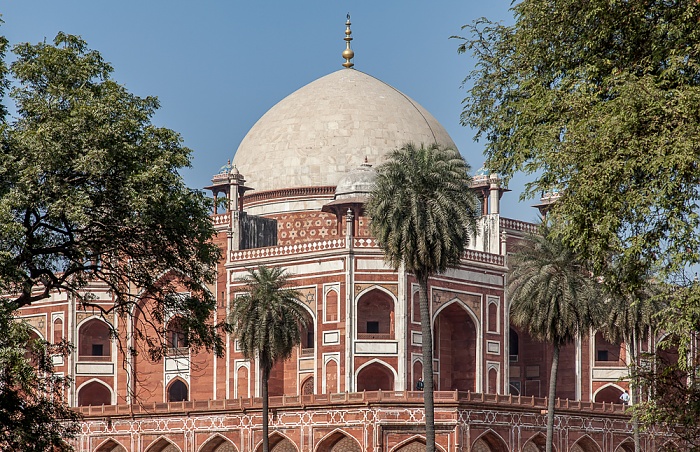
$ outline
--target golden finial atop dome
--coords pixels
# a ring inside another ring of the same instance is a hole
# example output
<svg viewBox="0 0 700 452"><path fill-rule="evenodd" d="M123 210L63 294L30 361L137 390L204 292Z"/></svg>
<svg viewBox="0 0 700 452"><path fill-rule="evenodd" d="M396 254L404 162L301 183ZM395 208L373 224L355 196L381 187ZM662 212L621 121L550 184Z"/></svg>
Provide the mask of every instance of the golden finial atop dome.
<svg viewBox="0 0 700 452"><path fill-rule="evenodd" d="M350 68L354 66L354 63L350 61L354 58L354 53L350 46L350 43L353 39L351 35L352 33L350 27L351 24L350 19L350 15L348 12L347 17L345 35L346 35L344 39L346 42L346 49L342 52L342 56L346 61L342 65L347 68Z"/></svg>

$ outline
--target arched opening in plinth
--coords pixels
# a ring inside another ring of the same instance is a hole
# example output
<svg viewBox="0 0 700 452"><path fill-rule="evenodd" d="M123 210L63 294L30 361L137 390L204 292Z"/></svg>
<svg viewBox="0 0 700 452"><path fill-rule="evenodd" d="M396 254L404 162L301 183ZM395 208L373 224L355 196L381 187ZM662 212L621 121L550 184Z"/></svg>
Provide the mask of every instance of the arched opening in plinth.
<svg viewBox="0 0 700 452"><path fill-rule="evenodd" d="M401 442L392 448L390 452L424 452L426 448L425 438L421 436L415 436ZM446 450L438 444L435 444L435 450L443 452Z"/></svg>
<svg viewBox="0 0 700 452"><path fill-rule="evenodd" d="M127 452L126 448L119 443L115 439L109 438L98 446L95 450L95 452Z"/></svg>
<svg viewBox="0 0 700 452"><path fill-rule="evenodd" d="M357 338L361 340L365 339L374 340L389 340L394 339L395 329L394 321L395 309L395 303L393 297L388 293L375 287L360 296L357 302Z"/></svg>
<svg viewBox="0 0 700 452"><path fill-rule="evenodd" d="M237 452L238 450L232 441L219 434L217 434L210 438L200 447L199 452Z"/></svg>
<svg viewBox="0 0 700 452"><path fill-rule="evenodd" d="M456 300L445 305L437 314L434 321L434 356L439 362L439 376L436 380L435 389L440 390L476 391L477 336L477 327L468 309Z"/></svg>
<svg viewBox="0 0 700 452"><path fill-rule="evenodd" d="M539 432L526 441L523 447L522 452L540 452L546 449L546 437L543 433ZM556 447L552 444L552 450L557 451Z"/></svg>
<svg viewBox="0 0 700 452"><path fill-rule="evenodd" d="M341 430L336 430L322 439L315 450L317 452L362 452L363 450L358 441Z"/></svg>
<svg viewBox="0 0 700 452"><path fill-rule="evenodd" d="M278 432L273 432L269 437L269 450L272 452L298 452L296 445L288 438ZM262 452L262 442L261 440L255 450L258 452Z"/></svg>
<svg viewBox="0 0 700 452"><path fill-rule="evenodd" d="M164 437L161 437L155 441L149 446L145 450L145 452L182 452L180 448L176 444Z"/></svg>
<svg viewBox="0 0 700 452"><path fill-rule="evenodd" d="M604 386L597 390L594 394L593 401L599 403L621 403L620 397L624 390L620 387L613 384L609 384Z"/></svg>
<svg viewBox="0 0 700 452"><path fill-rule="evenodd" d="M78 390L78 406L88 406L112 405L112 391L107 385L99 380L95 379L82 385Z"/></svg>
<svg viewBox="0 0 700 452"><path fill-rule="evenodd" d="M570 450L570 452L601 452L601 448L589 435L584 435L576 441Z"/></svg>
<svg viewBox="0 0 700 452"><path fill-rule="evenodd" d="M634 452L635 448L634 447L634 443L632 439L628 437L616 448L615 447L615 452Z"/></svg>
<svg viewBox="0 0 700 452"><path fill-rule="evenodd" d="M492 430L488 430L488 431L479 436L472 446L471 451L476 452L509 452L509 448L503 438Z"/></svg>
<svg viewBox="0 0 700 452"><path fill-rule="evenodd" d="M358 370L356 387L358 392L367 391L378 391L376 390L390 391L394 390L394 373L391 368L384 363L377 360L366 364Z"/></svg>

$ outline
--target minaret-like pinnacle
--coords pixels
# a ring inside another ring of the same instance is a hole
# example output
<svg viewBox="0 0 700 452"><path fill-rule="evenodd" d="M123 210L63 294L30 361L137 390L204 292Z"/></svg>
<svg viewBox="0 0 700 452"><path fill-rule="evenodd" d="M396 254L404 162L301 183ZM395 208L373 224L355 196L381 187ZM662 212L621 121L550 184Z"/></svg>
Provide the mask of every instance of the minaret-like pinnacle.
<svg viewBox="0 0 700 452"><path fill-rule="evenodd" d="M346 61L342 65L346 68L352 68L355 64L351 61L354 57L354 53L351 48L350 43L353 39L351 35L352 34L350 26L351 24L350 19L350 15L348 12L347 17L345 35L346 35L344 39L346 42L346 49L342 52L342 56Z"/></svg>

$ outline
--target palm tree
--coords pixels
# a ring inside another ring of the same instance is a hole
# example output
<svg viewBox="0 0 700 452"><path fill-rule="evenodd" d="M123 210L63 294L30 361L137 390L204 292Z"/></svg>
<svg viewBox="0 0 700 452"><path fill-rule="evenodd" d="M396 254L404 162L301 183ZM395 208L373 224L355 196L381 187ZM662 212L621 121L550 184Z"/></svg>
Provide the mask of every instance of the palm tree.
<svg viewBox="0 0 700 452"><path fill-rule="evenodd" d="M643 269L644 265L611 266L613 276L606 285L606 315L602 324L604 334L607 340L613 343L625 343L629 352L632 372L631 404L636 405L639 400L639 388L636 367L638 363L637 345L642 341L646 341L651 331L655 330L657 315L663 307L660 296L660 286L654 282L647 274L638 275L638 269ZM639 421L637 411L633 410L632 415L634 446L636 452L641 451L639 432Z"/></svg>
<svg viewBox="0 0 700 452"><path fill-rule="evenodd" d="M456 150L441 148L437 145L417 147L410 143L390 153L386 162L378 166L375 187L366 206L366 211L371 219L370 231L377 239L387 262L395 268L403 265L406 271L414 274L418 282L422 333L422 346L426 432L426 451L435 451L434 409L433 390L432 326L428 294L429 276L443 272L449 267L458 263L469 240L471 234L475 233L478 210L478 202L470 187L469 166Z"/></svg>
<svg viewBox="0 0 700 452"><path fill-rule="evenodd" d="M511 258L507 287L511 305L510 309L512 322L527 331L533 339L551 343L554 349L552 358L547 413L547 425L546 452L552 451L556 383L560 348L564 345L573 342L579 335L584 336L597 324L595 314L601 311L596 308L600 300L598 285L586 270L586 266L546 225L542 225L539 234L534 234L523 241L522 245Z"/></svg>
<svg viewBox="0 0 700 452"><path fill-rule="evenodd" d="M259 359L262 377L263 452L269 452L268 423L268 385L271 369L276 362L290 357L295 346L299 344L301 339L300 326L306 323L308 316L304 307L299 302L300 292L286 287L288 275L284 275L284 269L261 266L257 270L253 269L241 281L246 283L246 293L234 299L229 319L243 355L247 359L252 360L257 355Z"/></svg>

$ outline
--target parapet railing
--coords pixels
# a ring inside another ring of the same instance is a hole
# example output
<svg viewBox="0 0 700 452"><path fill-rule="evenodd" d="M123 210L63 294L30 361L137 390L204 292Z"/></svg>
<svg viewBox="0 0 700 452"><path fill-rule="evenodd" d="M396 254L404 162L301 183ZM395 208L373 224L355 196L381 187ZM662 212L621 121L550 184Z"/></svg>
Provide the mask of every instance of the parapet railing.
<svg viewBox="0 0 700 452"><path fill-rule="evenodd" d="M255 259L295 255L306 254L331 250L340 250L346 248L346 238L321 241L307 242L291 245L286 245L266 247L234 251L231 252L231 260L236 261L255 260ZM463 255L464 259L471 261L501 266L504 266L504 259L502 255L467 249ZM357 249L377 249L379 248L376 238L352 238L353 247Z"/></svg>
<svg viewBox="0 0 700 452"><path fill-rule="evenodd" d="M500 217L500 227L504 229L508 229L526 233L537 233L538 229L538 225L531 223L518 220Z"/></svg>
<svg viewBox="0 0 700 452"><path fill-rule="evenodd" d="M277 396L269 398L269 409L306 409L349 406L392 405L397 404L419 406L423 405L423 391L380 391L363 392ZM79 407L75 409L86 417L168 414L187 413L191 412L226 411L243 412L262 409L262 398L247 398L136 404L132 405L105 405ZM528 411L543 415L547 408L547 398L452 391L434 391L435 406L474 407L486 407L505 410ZM602 403L556 399L555 410L559 411L626 416L626 406L618 403Z"/></svg>
<svg viewBox="0 0 700 452"><path fill-rule="evenodd" d="M291 245L276 246L235 251L231 252L231 261L249 260L270 257L303 254L329 250L340 249L345 248L345 239L333 239L333 240L303 243Z"/></svg>

